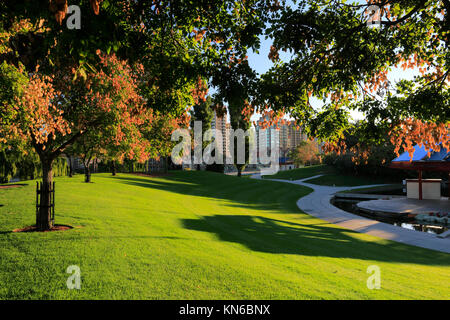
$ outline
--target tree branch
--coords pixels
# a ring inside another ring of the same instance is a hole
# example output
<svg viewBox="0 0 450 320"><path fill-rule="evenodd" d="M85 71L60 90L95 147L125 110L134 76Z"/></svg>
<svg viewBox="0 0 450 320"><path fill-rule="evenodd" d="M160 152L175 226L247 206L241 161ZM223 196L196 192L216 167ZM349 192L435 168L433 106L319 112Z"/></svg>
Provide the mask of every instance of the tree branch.
<svg viewBox="0 0 450 320"><path fill-rule="evenodd" d="M422 0L408 13L402 17L394 21L380 21L381 24L389 26L396 25L401 23L405 21L415 14L415 13L425 5L426 1L427 0Z"/></svg>
<svg viewBox="0 0 450 320"><path fill-rule="evenodd" d="M55 158L59 156L68 146L72 144L85 132L82 131L80 131L75 134L68 140L51 153L52 158Z"/></svg>

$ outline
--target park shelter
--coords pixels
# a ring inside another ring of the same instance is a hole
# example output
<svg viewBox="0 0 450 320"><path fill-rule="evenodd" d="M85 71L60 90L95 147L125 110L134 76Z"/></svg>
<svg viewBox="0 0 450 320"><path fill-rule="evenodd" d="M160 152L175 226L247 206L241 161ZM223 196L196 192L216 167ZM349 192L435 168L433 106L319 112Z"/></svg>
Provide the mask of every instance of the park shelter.
<svg viewBox="0 0 450 320"><path fill-rule="evenodd" d="M390 167L392 168L418 171L418 179L407 179L407 190L409 182L410 190L416 185L418 188L418 199L422 201L425 193L429 194L434 193L430 190L438 188L439 196L440 198L440 187L441 179L422 179L422 171L437 171L449 173L449 182L450 180L450 151L445 148L441 147L440 151L436 151L430 150L430 154L426 151L424 146L415 145L412 159L408 152L405 152L391 162ZM449 200L450 198L450 185L449 187Z"/></svg>

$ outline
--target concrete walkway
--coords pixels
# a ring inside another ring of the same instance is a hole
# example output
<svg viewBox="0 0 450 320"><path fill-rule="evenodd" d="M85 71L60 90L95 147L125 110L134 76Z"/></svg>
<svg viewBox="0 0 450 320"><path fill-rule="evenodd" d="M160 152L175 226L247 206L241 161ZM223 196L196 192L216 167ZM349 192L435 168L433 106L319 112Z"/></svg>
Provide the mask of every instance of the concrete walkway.
<svg viewBox="0 0 450 320"><path fill-rule="evenodd" d="M306 213L313 216L351 230L372 235L377 237L424 248L450 253L450 238L442 239L433 234L408 229L380 222L355 215L342 210L332 205L330 201L336 192L340 192L346 190L379 186L383 185L372 185L352 187L335 187L315 185L303 181L322 176L321 174L313 177L293 181L277 179L266 179L269 180L295 184L305 186L314 190L313 192L297 201L297 206ZM260 174L255 174L251 178L261 179Z"/></svg>

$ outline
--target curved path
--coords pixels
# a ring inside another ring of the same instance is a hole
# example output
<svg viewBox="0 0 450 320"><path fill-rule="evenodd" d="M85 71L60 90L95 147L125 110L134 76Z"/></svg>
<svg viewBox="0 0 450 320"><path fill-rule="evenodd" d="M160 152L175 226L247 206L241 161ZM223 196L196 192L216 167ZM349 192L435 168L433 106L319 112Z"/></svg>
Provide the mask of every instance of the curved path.
<svg viewBox="0 0 450 320"><path fill-rule="evenodd" d="M346 212L332 205L330 201L336 192L346 190L372 187L381 185L371 185L351 187L335 187L315 185L303 181L318 177L322 175L321 175L293 181L277 179L266 179L268 180L295 184L305 186L314 190L313 192L301 198L297 202L297 206L303 211L308 214L321 219L351 230L372 235L381 238L399 242L406 244L448 253L450 253L450 239L440 238L433 234L408 229L369 219ZM251 178L261 179L260 174L255 174Z"/></svg>

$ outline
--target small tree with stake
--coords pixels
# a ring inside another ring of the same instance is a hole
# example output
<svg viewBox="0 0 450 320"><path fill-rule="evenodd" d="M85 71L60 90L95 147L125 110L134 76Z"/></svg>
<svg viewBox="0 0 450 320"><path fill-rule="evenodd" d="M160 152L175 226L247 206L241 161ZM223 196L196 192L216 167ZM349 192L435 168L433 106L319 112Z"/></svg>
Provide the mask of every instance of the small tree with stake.
<svg viewBox="0 0 450 320"><path fill-rule="evenodd" d="M77 75L76 71L61 70L50 77L37 72L31 76L22 96L12 115L14 120L9 127L9 133L17 135L31 142L40 159L43 172L43 181L39 209L36 220L36 226L38 230L48 230L52 228L50 204L51 198L51 187L53 180L52 163L66 148L85 136L100 133L109 134L108 138L118 145L127 138L138 138L138 135L126 136L123 132L138 132L137 126L142 122L146 110L142 108L142 100L137 91L136 79L137 75L132 68L112 55L108 56L102 55L98 51L100 70L84 77L79 77L73 82L72 77ZM140 150L146 150L143 146Z"/></svg>

